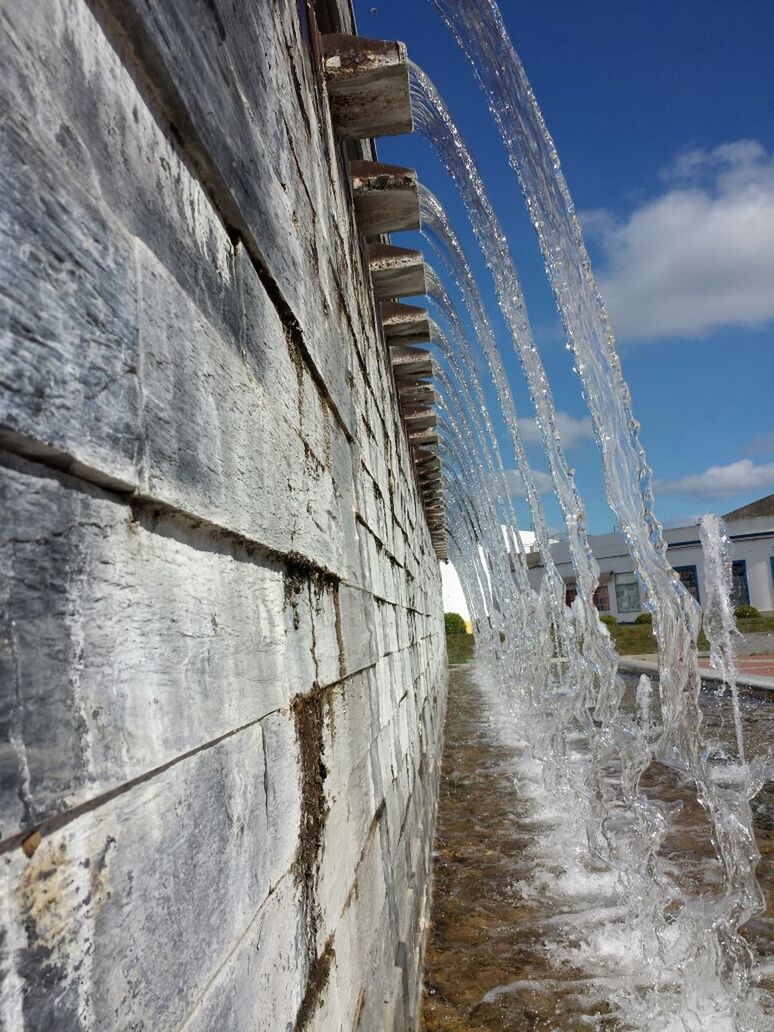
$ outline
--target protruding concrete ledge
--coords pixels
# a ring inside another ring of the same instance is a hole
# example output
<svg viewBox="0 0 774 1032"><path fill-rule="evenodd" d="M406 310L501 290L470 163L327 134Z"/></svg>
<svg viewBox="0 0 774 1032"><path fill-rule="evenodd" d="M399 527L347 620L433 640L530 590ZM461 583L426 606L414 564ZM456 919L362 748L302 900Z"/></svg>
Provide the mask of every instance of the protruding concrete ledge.
<svg viewBox="0 0 774 1032"><path fill-rule="evenodd" d="M436 428L438 416L430 407L436 400L436 395L429 382L435 371L431 353L424 348L412 348L401 345L390 347L390 359L395 377L401 412L414 459L414 471L434 550L440 559L448 559L444 526L444 486L441 460L438 454L439 437ZM413 310L406 304L393 305L397 315L415 318L413 314L424 310Z"/></svg>
<svg viewBox="0 0 774 1032"><path fill-rule="evenodd" d="M408 430L408 434L409 440L412 445L437 445L439 440L438 434L432 429L418 429L416 430Z"/></svg>
<svg viewBox="0 0 774 1032"><path fill-rule="evenodd" d="M417 405L409 405L403 408L403 420L407 430L416 429L424 429L436 427L437 422L437 417L435 411L431 408L427 406Z"/></svg>
<svg viewBox="0 0 774 1032"><path fill-rule="evenodd" d="M371 161L352 161L349 166L357 221L360 231L369 238L396 231L417 229L420 225L419 207L416 172L412 169Z"/></svg>
<svg viewBox="0 0 774 1032"><path fill-rule="evenodd" d="M397 302L387 301L380 304L380 315L386 342L390 345L413 343L429 343L431 335L430 322L426 308L402 304Z"/></svg>
<svg viewBox="0 0 774 1032"><path fill-rule="evenodd" d="M427 406L436 404L437 398L435 391L429 384L424 384L420 381L411 383L398 383L398 391L401 401L409 403L413 405L423 405Z"/></svg>
<svg viewBox="0 0 774 1032"><path fill-rule="evenodd" d="M428 458L424 455L419 456L425 460L420 470L418 470L418 475L423 476L433 473L440 473L441 467L441 462L439 456L435 453L431 453Z"/></svg>
<svg viewBox="0 0 774 1032"><path fill-rule="evenodd" d="M321 37L321 49L335 133L341 139L358 139L412 132L413 127L407 53L404 43L369 39L355 35L329 34Z"/></svg>
<svg viewBox="0 0 774 1032"><path fill-rule="evenodd" d="M415 455L431 455L436 456L437 448L433 445L427 445L429 446L418 447L414 447Z"/></svg>
<svg viewBox="0 0 774 1032"><path fill-rule="evenodd" d="M435 368L431 353L427 349L402 345L396 345L390 349L390 359L396 379L402 380L420 377L432 377L435 373Z"/></svg>
<svg viewBox="0 0 774 1032"><path fill-rule="evenodd" d="M407 429L416 430L425 430L435 426L438 422L438 417L433 411L422 406L417 406L415 411L410 415L403 418Z"/></svg>
<svg viewBox="0 0 774 1032"><path fill-rule="evenodd" d="M414 463L419 471L424 469L425 465L430 462L441 462L436 451L430 451L419 446L416 442L411 442L414 446Z"/></svg>
<svg viewBox="0 0 774 1032"><path fill-rule="evenodd" d="M391 299L426 294L426 285L424 260L421 251L382 243L373 243L368 246L368 261L374 296L377 300Z"/></svg>

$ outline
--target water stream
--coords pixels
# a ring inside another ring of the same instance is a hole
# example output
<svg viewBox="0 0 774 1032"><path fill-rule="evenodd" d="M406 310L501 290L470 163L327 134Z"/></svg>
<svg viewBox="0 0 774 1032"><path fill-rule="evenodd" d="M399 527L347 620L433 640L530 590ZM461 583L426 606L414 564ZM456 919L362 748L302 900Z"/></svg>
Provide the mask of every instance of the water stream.
<svg viewBox="0 0 774 1032"><path fill-rule="evenodd" d="M500 734L518 756L519 820L533 823L518 889L527 903L553 915L563 945L550 952L549 963L576 970L577 1017L583 1027L724 1032L774 1028L774 1001L762 979L766 972L742 928L765 909L755 871L761 855L755 837L752 802L773 773L766 751L745 749L743 715L737 686L727 538L717 517L706 516L701 527L709 586L703 615L668 564L662 532L654 511L650 477L607 315L596 284L559 158L494 0L432 0L468 58L488 102L536 232L602 456L608 501L628 542L659 644L659 677L630 684L618 675L616 651L592 601L599 573L589 544L584 506L562 447L551 388L533 336L512 254L473 157L436 89L421 69L412 66L411 85L417 129L428 139L458 189L487 265L533 405L570 548L578 594L569 608L564 601L564 584L551 558L545 514L521 438L513 394L482 297L450 221L435 196L422 192L423 233L467 311L475 335L469 341L454 302L440 278L430 275L430 296L445 327L434 335L444 365L439 375L449 544L476 626L478 668L499 716ZM473 350L483 356L526 494L545 571L539 592L531 588L502 460ZM708 705L702 698L696 645L702 617L716 667L722 671L728 692ZM702 844L697 857L679 849L686 811ZM526 970L512 984L531 980Z"/></svg>

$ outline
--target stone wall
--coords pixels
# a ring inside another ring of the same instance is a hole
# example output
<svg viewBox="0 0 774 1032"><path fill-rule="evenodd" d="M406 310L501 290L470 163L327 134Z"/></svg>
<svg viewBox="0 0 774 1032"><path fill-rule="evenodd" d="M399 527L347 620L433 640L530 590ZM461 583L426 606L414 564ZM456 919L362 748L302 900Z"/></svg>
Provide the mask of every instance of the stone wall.
<svg viewBox="0 0 774 1032"><path fill-rule="evenodd" d="M0 1017L5 1030L178 1030L408 1029L414 1027L445 694L445 665L439 572L417 494L355 225L344 156L332 133L316 48L314 12L289 0L10 0L1 9L0 456L0 839L2 923ZM350 30L347 8L330 2L319 14L327 29Z"/></svg>

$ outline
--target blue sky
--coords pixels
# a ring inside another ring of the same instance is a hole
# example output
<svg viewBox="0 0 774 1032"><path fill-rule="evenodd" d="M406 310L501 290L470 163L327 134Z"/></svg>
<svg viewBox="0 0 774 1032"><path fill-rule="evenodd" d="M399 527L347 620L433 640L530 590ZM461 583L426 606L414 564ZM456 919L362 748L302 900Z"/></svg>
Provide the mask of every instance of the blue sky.
<svg viewBox="0 0 774 1032"><path fill-rule="evenodd" d="M577 209L582 213L595 270L609 307L644 444L656 479L657 513L666 524L686 522L710 508L721 513L774 490L774 5L762 0L650 0L646 5L608 0L501 0L501 9L555 141ZM493 202L510 240L535 330L566 431L566 446L587 504L592 533L611 530L614 518L605 502L600 465L531 226L491 117L465 60L429 0L355 1L359 33L367 36L402 39L444 97L480 167ZM462 208L432 149L415 134L379 141L380 159L413 166L448 209L492 313L497 314L493 290ZM494 319L522 417L532 414L505 329ZM535 469L547 468L537 441L528 448ZM548 520L559 527L559 511L547 496ZM395 242L423 246L404 233ZM527 421L526 438L536 437Z"/></svg>

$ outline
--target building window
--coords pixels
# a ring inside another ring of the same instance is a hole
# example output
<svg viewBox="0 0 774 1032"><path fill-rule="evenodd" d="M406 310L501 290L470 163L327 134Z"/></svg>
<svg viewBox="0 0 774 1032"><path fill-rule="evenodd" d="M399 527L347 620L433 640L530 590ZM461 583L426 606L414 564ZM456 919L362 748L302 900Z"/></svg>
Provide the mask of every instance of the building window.
<svg viewBox="0 0 774 1032"><path fill-rule="evenodd" d="M593 597L593 603L597 610L604 612L609 612L610 608L609 599L609 594L607 585L599 585L595 591ZM565 583L565 604L570 607L577 596L577 585L573 582Z"/></svg>
<svg viewBox="0 0 774 1032"><path fill-rule="evenodd" d="M695 564L688 566L674 566L675 571L678 575L681 582L688 592L700 603L700 597L698 583L697 568Z"/></svg>
<svg viewBox="0 0 774 1032"><path fill-rule="evenodd" d="M749 605L749 591L746 572L746 562L743 560L734 560L732 563L732 589L731 596L732 604L736 607L742 605Z"/></svg>
<svg viewBox="0 0 774 1032"><path fill-rule="evenodd" d="M615 574L615 587L618 613L640 612L641 602L639 586L636 575L632 573Z"/></svg>

